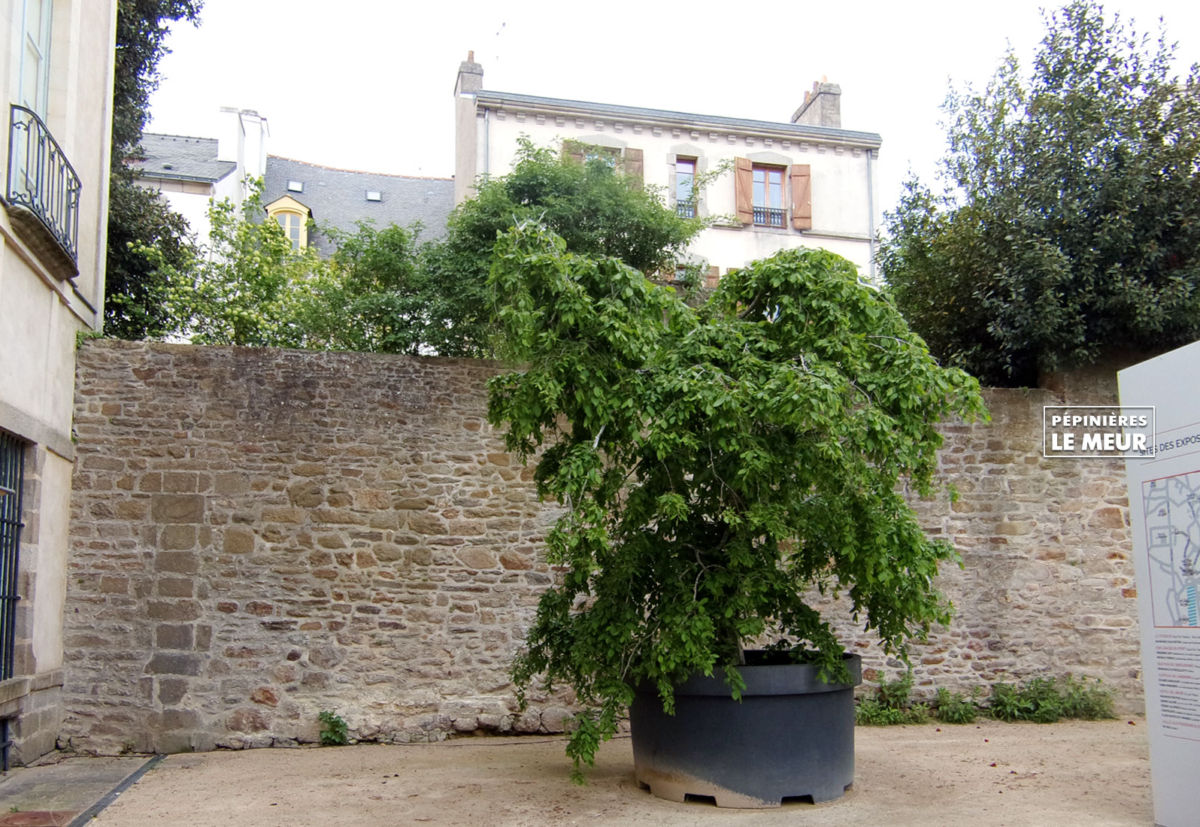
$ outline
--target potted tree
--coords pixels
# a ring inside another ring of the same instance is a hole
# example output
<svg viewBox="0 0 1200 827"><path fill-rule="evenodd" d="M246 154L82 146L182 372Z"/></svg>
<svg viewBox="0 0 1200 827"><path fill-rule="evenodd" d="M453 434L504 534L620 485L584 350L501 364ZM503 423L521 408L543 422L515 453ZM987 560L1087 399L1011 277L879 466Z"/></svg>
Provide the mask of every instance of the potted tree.
<svg viewBox="0 0 1200 827"><path fill-rule="evenodd" d="M786 251L726 276L705 304L695 308L618 260L573 256L557 236L528 222L498 240L490 272L509 346L521 367L491 380L488 418L505 429L506 446L524 460L535 459L538 494L564 507L546 542L546 554L561 576L543 596L513 672L520 698L533 681L570 684L581 707L567 749L577 776L631 707L637 778L661 796L708 795L733 806L777 806L783 797L808 795L819 801L841 795L853 776L853 687L858 667L811 604L812 594L844 593L853 611L890 651L903 653L905 641L948 619L949 606L933 585L940 561L957 560L952 546L926 537L904 497L906 488L924 496L934 493L940 418L983 413L977 382L960 371L940 368L885 295L859 283L854 265L826 251ZM768 743L796 712L771 705L764 722L741 717L763 691L771 698L824 694L810 720L836 721L814 731L804 747ZM777 772L746 767L757 756L778 767L785 754L815 751ZM767 639L779 641L761 653L747 647ZM680 718L698 710L700 722Z"/></svg>

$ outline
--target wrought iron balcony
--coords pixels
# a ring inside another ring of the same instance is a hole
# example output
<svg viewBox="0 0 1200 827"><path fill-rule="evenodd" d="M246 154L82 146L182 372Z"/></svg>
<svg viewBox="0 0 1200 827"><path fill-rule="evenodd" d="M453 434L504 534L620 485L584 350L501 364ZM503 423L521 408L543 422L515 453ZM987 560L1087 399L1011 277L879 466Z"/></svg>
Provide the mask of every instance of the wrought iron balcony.
<svg viewBox="0 0 1200 827"><path fill-rule="evenodd" d="M77 274L79 209L81 185L80 180L63 151L42 120L32 111L15 103L11 108L7 184L4 197L13 227L59 278L68 278Z"/></svg>
<svg viewBox="0 0 1200 827"><path fill-rule="evenodd" d="M785 228L785 210L756 206L753 207L753 224L756 226L762 226L780 228Z"/></svg>
<svg viewBox="0 0 1200 827"><path fill-rule="evenodd" d="M684 218L696 218L696 205L694 201L689 200L687 201L677 201L676 206L676 211L678 215Z"/></svg>

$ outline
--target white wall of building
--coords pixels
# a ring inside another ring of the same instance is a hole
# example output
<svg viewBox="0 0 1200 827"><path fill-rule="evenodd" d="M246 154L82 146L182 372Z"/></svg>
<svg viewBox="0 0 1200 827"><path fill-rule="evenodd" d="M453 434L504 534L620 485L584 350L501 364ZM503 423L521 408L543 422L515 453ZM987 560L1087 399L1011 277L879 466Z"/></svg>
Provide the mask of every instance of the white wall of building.
<svg viewBox="0 0 1200 827"><path fill-rule="evenodd" d="M50 5L50 27L45 55L48 92L40 116L80 181L75 260L58 250L34 211L21 212L11 201L0 212L0 403L0 429L24 442L23 529L20 547L14 676L2 682L0 717L9 720L16 762L29 761L54 748L60 711L57 704L62 682L62 617L66 577L71 471L75 459L71 431L77 334L102 328L116 7L116 0L43 0ZM27 0L0 0L0 86L7 104L20 103ZM4 106L0 138L7 170L12 137L8 105ZM0 172L7 196L10 181Z"/></svg>
<svg viewBox="0 0 1200 827"><path fill-rule="evenodd" d="M500 176L509 172L516 161L520 139L527 138L541 146L556 146L568 141L642 152L644 184L658 191L667 205L674 204L675 160L679 155L696 159L699 173L712 172L727 164L730 169L709 183L699 204L699 214L713 221L692 244L689 252L724 272L783 249L813 247L828 249L853 261L864 277L873 278L873 240L880 221L873 165L877 163L879 141L875 136L836 129L812 129L798 137L790 124L732 127L726 124L704 123L703 116L683 116L673 124L651 109L643 120L627 107L613 107L613 113L573 110L569 101L546 101L527 106L519 97L486 92L458 95L459 156L474 157L474 175ZM811 172L812 228L804 230L767 228L740 224L736 219L734 158L778 166L809 165ZM456 200L466 197L471 190L456 179ZM460 163L456 175L471 174L471 165ZM474 113L474 123L464 116Z"/></svg>

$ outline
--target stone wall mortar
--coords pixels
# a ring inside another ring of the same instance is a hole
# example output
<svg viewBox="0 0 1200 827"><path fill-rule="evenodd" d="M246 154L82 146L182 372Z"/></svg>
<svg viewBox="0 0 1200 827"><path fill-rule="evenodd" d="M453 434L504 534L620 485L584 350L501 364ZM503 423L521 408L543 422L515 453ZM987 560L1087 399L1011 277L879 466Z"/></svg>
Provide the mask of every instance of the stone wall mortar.
<svg viewBox="0 0 1200 827"><path fill-rule="evenodd" d="M561 731L570 706L568 697L534 695L526 712L516 709L507 672L541 592L554 575L539 554L556 509L537 500L530 473L504 452L500 436L486 423L486 381L502 368L470 360L92 341L79 352L75 423L77 447L67 608L64 742L84 751L174 750L287 744L315 740L319 710L341 714L359 739L412 742L472 731ZM1040 457L1041 404L1065 404L1053 392L988 391L991 424L948 425L941 463L961 493L958 502L917 503L927 529L956 543L966 567L944 571L941 585L959 608L953 624L912 649L918 687L968 688L978 683L1069 672L1100 677L1117 691L1123 709L1140 704L1136 617L1122 467L1111 461L1046 460ZM894 675L895 668L844 614L837 623L847 642L866 656L869 676ZM1101 380L1091 396L1113 395Z"/></svg>

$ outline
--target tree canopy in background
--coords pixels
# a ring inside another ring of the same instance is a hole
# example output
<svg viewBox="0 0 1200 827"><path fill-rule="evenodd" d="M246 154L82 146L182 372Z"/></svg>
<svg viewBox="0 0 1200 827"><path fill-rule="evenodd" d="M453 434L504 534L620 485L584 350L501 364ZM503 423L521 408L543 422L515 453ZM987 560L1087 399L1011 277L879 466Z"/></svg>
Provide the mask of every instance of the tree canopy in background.
<svg viewBox="0 0 1200 827"><path fill-rule="evenodd" d="M513 170L505 176L480 179L475 195L458 206L449 217L446 239L426 249L421 264L430 289L439 294L429 296L430 326L420 337L444 355L490 355L496 333L488 275L498 235L531 218L563 238L570 253L614 257L647 275L673 270L686 245L702 227L702 220L683 218L663 203L659 194L622 175L601 158L580 162L552 149L538 146L523 140Z"/></svg>
<svg viewBox="0 0 1200 827"><path fill-rule="evenodd" d="M165 42L171 22L181 20L198 23L202 0L118 0L106 272L105 333L122 338L135 339L167 335L172 325L165 302L167 285L160 264L164 261L176 268L183 266L189 255L188 224L154 193L138 187L126 162L133 157L148 117L148 101L158 82L157 64L168 51ZM158 257L146 254L150 249L158 250Z"/></svg>
<svg viewBox="0 0 1200 827"><path fill-rule="evenodd" d="M946 189L940 195L913 178L895 212L889 215L879 263L902 311L938 357L997 385L1035 384L1039 372L1092 363L1108 348L1165 350L1200 337L1200 75L1195 65L1182 80L1171 72L1173 49L1162 35L1152 40L1118 17L1107 21L1099 3L1077 0L1050 16L1028 80L1011 53L984 90L953 92L946 101L949 147L941 165Z"/></svg>
<svg viewBox="0 0 1200 827"><path fill-rule="evenodd" d="M311 249L295 251L276 222L267 220L258 194L246 200L241 214L227 201L210 207L211 237L197 249L183 249L176 258L160 246L130 247L152 267L164 315L161 330L202 343L487 357L495 352L497 332L488 275L497 238L518 222L537 221L564 237L571 252L612 257L648 275L675 271L676 260L703 222L682 218L659 199L600 160L583 163L526 142L510 175L480 180L476 195L459 205L450 216L445 239L419 244L420 227L359 225L354 233L322 228L338 245L333 257L324 261Z"/></svg>

